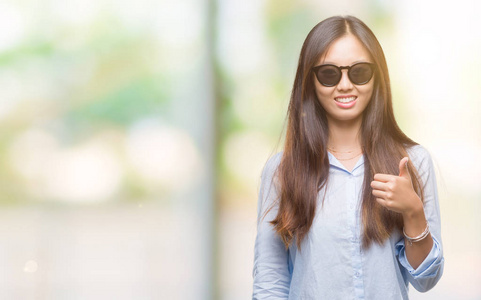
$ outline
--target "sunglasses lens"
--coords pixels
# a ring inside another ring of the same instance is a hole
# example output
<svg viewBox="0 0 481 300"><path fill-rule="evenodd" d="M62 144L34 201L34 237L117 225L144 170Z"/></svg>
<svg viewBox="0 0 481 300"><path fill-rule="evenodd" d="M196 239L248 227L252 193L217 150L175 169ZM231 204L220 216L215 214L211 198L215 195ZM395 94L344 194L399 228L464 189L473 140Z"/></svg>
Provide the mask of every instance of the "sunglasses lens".
<svg viewBox="0 0 481 300"><path fill-rule="evenodd" d="M359 85L367 83L372 78L373 74L373 70L369 64L365 63L360 63L355 65L350 69L349 73L349 77L352 82L353 83Z"/></svg>
<svg viewBox="0 0 481 300"><path fill-rule="evenodd" d="M316 74L318 79L320 83L326 86L332 86L336 85L339 81L342 75L339 69L334 66L332 66L326 65L328 66L323 66L319 68L317 74Z"/></svg>

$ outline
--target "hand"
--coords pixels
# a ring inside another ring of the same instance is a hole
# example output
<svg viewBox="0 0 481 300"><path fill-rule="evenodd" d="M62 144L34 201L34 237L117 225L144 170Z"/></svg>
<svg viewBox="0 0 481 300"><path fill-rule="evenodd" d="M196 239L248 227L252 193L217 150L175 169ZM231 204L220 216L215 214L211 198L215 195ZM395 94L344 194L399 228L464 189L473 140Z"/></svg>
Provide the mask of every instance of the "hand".
<svg viewBox="0 0 481 300"><path fill-rule="evenodd" d="M416 193L413 187L407 164L408 160L408 156L400 160L399 169L400 171L399 176L388 174L374 174L374 180L371 182L372 192L375 197L377 202L388 209L402 214L405 216L411 215L416 212L423 210L423 205L421 199Z"/></svg>

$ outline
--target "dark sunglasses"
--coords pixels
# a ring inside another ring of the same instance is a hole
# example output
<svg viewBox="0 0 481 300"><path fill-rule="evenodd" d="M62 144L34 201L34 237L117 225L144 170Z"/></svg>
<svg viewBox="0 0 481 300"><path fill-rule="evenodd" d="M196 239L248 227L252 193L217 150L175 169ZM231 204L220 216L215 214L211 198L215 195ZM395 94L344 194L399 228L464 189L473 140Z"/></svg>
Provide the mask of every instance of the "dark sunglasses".
<svg viewBox="0 0 481 300"><path fill-rule="evenodd" d="M358 85L362 85L368 83L371 79L374 73L375 68L375 64L371 63L364 62L360 62L354 64L350 66L338 66L330 64L325 64L313 67L312 70L314 72L319 83L325 86L330 87L337 85L340 81L342 77L342 69L348 69L348 77L353 84Z"/></svg>

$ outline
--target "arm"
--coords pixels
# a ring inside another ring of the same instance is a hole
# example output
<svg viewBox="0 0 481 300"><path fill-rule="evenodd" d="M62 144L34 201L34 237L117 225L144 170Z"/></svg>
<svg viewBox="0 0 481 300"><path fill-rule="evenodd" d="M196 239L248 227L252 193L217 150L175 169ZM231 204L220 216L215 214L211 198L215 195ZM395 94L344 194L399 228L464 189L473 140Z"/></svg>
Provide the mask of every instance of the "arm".
<svg viewBox="0 0 481 300"><path fill-rule="evenodd" d="M432 248L434 243L431 233L422 240L411 244L406 237L403 244L408 246L405 247L405 251L406 257L410 265L416 270L419 266L428 255ZM405 232L409 237L413 237L417 236L423 232L427 226L427 222L424 211L423 205L420 205L420 208L408 214L403 214L404 228Z"/></svg>
<svg viewBox="0 0 481 300"><path fill-rule="evenodd" d="M429 154L422 146L418 145L408 151L419 174L421 182L424 188L424 203L419 197L414 190L407 165L408 157L404 157L399 163L399 177L391 174L375 174L374 179L371 183L372 192L379 204L391 210L402 214L404 222L406 234L412 237L417 236L423 231L428 221L431 233L425 239L407 246L404 237L396 243L395 248L396 255L403 270L403 275L419 292L425 292L432 288L439 280L443 272L444 262L440 230L440 216L435 174L433 164Z"/></svg>
<svg viewBox="0 0 481 300"><path fill-rule="evenodd" d="M254 280L253 287L253 294L252 298L256 300L265 299L287 299L289 294L290 282L290 273L288 269L288 252L279 236L276 233L273 227L269 222L274 219L277 214L277 208L275 207L269 211L264 218L265 213L277 199L278 195L275 187L272 181L273 174L279 162L280 156L279 154L269 159L262 172L261 183L258 200L257 236L255 242L253 276Z"/></svg>
<svg viewBox="0 0 481 300"><path fill-rule="evenodd" d="M432 160L428 152L423 148L419 147L420 162L417 167L424 189L424 201L423 206L408 214L403 214L406 235L412 236L416 236L424 230L427 221L430 227L430 233L425 239L410 246L405 237L396 243L396 252L400 265L406 269L405 275L414 288L421 292L425 292L434 287L442 276L444 265L444 261L441 237L440 218L439 202L438 197L435 174Z"/></svg>

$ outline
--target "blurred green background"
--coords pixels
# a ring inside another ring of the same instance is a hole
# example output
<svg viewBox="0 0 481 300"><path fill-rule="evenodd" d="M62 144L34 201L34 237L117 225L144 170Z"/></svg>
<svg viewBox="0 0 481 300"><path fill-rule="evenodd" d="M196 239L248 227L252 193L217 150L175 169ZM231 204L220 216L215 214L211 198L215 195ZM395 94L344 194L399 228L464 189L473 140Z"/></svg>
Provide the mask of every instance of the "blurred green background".
<svg viewBox="0 0 481 300"><path fill-rule="evenodd" d="M359 17L374 31L384 49L390 72L396 117L404 132L427 148L436 164L441 210L445 264L444 276L434 289L423 295L410 288L412 299L481 299L481 262L481 180L481 120L481 56L481 5L475 0L441 2L368 0L363 1L211 0L142 0L134 1L96 0L5 0L0 3L0 289L1 299L250 299L252 290L253 249L256 230L257 196L263 164L282 147L287 107L302 41L313 26L329 16L350 14Z"/></svg>

